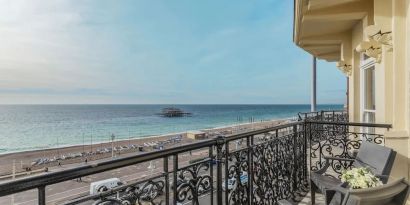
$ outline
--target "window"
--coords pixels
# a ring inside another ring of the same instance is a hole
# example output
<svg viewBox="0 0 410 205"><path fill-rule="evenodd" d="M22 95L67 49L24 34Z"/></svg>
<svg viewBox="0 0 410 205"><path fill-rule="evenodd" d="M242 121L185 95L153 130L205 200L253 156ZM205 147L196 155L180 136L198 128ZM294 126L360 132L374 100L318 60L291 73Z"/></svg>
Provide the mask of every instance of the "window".
<svg viewBox="0 0 410 205"><path fill-rule="evenodd" d="M375 110L376 106L375 105L375 75L374 66L372 66L363 70L364 96L363 95L364 110Z"/></svg>
<svg viewBox="0 0 410 205"><path fill-rule="evenodd" d="M364 55L361 62L361 103L362 117L361 121L367 123L376 123L376 117L375 88L375 62L373 58L369 58ZM375 129L371 128L367 128L366 132L373 133Z"/></svg>

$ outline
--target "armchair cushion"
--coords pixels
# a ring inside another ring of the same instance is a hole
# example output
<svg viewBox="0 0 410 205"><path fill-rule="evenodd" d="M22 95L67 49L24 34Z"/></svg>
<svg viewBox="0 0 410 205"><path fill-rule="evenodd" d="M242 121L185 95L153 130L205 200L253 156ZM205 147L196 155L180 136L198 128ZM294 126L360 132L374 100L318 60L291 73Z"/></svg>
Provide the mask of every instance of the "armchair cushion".
<svg viewBox="0 0 410 205"><path fill-rule="evenodd" d="M354 167L371 167L373 174L384 175L389 175L395 158L395 153L392 149L372 143L371 142L363 141L358 153L356 160L353 164Z"/></svg>

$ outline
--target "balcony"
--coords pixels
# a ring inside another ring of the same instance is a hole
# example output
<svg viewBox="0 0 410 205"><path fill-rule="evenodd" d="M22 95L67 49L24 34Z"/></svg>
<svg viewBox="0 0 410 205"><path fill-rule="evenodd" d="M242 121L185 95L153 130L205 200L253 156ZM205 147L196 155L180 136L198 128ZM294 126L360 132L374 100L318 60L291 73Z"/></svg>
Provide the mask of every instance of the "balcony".
<svg viewBox="0 0 410 205"><path fill-rule="evenodd" d="M324 156L328 156L353 158L363 139L384 146L384 138L383 134L391 125L377 124L355 123L347 122L347 114L342 111L327 111L312 113L300 113L297 121L269 128L215 138L173 148L97 163L88 164L70 169L16 180L0 184L0 195L4 201L16 197L20 194L37 194L36 199L30 204L92 204L96 205L121 204L175 204L214 204L218 205L227 204L275 204L282 199L287 199L295 203L309 201L306 196L309 191L309 176L310 170L318 170L324 163ZM138 169L138 167L145 166L148 161L158 166L155 172L153 171L147 176L141 176L128 180L124 184L111 189L100 189L98 193L90 195L87 189L82 195L68 196L69 184L74 180L109 172L111 177L121 177L121 169ZM336 178L343 169L347 169L352 165L333 160L331 168ZM64 197L51 197L46 193L51 189L57 189L65 186ZM188 163L180 159L193 159Z"/></svg>

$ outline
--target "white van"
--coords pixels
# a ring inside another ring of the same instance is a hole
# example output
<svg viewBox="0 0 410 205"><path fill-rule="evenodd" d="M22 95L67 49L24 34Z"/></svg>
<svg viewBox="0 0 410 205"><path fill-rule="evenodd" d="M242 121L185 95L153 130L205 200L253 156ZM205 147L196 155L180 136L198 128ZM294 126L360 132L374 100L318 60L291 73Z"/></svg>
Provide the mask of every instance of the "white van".
<svg viewBox="0 0 410 205"><path fill-rule="evenodd" d="M111 178L109 179L102 180L100 181L92 182L90 185L90 193L91 195L99 193L116 187L119 186L123 185L124 183L119 180L121 179L115 178Z"/></svg>

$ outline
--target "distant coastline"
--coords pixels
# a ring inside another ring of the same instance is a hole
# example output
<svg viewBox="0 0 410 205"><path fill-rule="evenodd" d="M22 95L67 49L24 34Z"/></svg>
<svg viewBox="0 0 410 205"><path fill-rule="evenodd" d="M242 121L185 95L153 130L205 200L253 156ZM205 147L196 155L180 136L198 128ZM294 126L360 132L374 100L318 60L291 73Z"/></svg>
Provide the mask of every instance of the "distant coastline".
<svg viewBox="0 0 410 205"><path fill-rule="evenodd" d="M187 132L192 131L194 130L185 130L187 131L172 133L157 135L137 136L129 138L130 139L119 139L115 140L115 143L119 143L124 144L122 143L130 141L134 142L140 140L154 140L158 138L165 138L173 136L177 136L180 135L185 136ZM0 153L0 157L11 155L18 153L23 153L38 152L45 151L50 152L68 148L81 147L83 146L83 144L73 144L69 145L65 145L58 147L50 147L19 151L3 153ZM238 124L226 125L217 127L201 129L199 131L210 132L217 130L222 130L231 129L237 127L250 126L253 124L251 123L244 123L240 124ZM283 119L275 119L267 120L261 123L273 123L276 124L276 123L281 122L292 120L294 119L292 118L287 118ZM112 142L110 140L106 140L104 141L97 141L94 143L92 145L97 147L101 145L102 144L108 144ZM254 125L257 126L260 124L260 122L255 122ZM92 146L89 144L84 144L84 146L88 147Z"/></svg>
<svg viewBox="0 0 410 205"><path fill-rule="evenodd" d="M127 104L113 105L84 105L76 104L74 105L0 105L0 155L33 150L51 150L64 147L77 146L109 142L111 133L116 135L116 141L144 138L172 133L183 133L188 130L197 130L210 129L260 121L283 119L295 117L297 113L309 111L310 105L249 105L245 104L235 105L224 104L220 105L191 105L187 104L183 105L131 105ZM156 115L163 107L177 107L192 113L192 117L184 117L176 119L167 119ZM344 105L329 105L318 105L319 110L330 110L341 109Z"/></svg>

